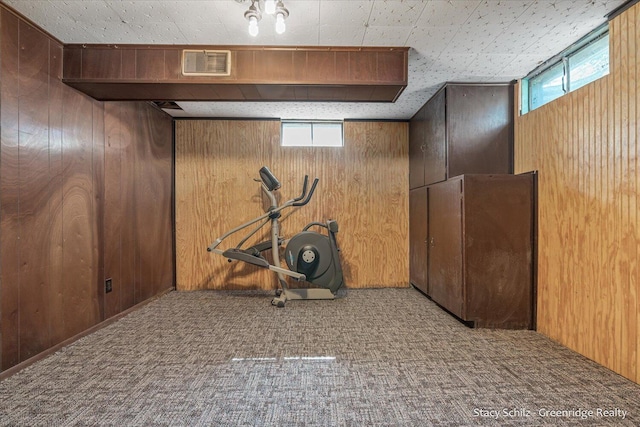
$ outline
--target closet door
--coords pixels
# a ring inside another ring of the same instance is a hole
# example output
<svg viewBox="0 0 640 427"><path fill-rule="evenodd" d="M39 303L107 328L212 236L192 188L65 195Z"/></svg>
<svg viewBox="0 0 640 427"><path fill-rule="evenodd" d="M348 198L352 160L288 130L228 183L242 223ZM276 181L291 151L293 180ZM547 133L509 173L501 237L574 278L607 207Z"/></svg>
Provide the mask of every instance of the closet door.
<svg viewBox="0 0 640 427"><path fill-rule="evenodd" d="M425 185L436 183L447 179L447 172L446 123L445 98L446 93L445 89L441 90L424 105L424 141L425 146L424 159L424 179Z"/></svg>
<svg viewBox="0 0 640 427"><path fill-rule="evenodd" d="M462 179L454 179L430 186L428 196L428 219L429 223L428 234L429 238L428 269L429 294L433 300L457 316L463 318L463 262L462 207Z"/></svg>
<svg viewBox="0 0 640 427"><path fill-rule="evenodd" d="M447 161L449 178L465 174L509 174L513 172L513 117L512 86L499 84L459 85L455 84L446 86L447 136Z"/></svg>
<svg viewBox="0 0 640 427"><path fill-rule="evenodd" d="M428 237L427 232L428 225L427 216L427 187L421 187L410 191L409 198L409 215L410 269L410 280L412 284L423 292L428 295L427 258L427 241Z"/></svg>
<svg viewBox="0 0 640 427"><path fill-rule="evenodd" d="M425 136L424 131L425 121L425 108L424 106L410 119L409 142L409 188L412 189L424 186L425 168L424 169L425 155Z"/></svg>

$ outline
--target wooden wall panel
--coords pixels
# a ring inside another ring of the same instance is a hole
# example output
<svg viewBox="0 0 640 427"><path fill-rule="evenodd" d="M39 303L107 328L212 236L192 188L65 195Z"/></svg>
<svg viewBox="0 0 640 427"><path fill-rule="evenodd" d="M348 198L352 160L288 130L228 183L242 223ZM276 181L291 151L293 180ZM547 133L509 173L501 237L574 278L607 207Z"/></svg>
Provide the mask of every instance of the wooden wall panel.
<svg viewBox="0 0 640 427"><path fill-rule="evenodd" d="M105 278L112 278L113 291L105 295L105 311L108 318L173 286L172 212L172 121L162 112L145 103L133 102L105 102L105 213Z"/></svg>
<svg viewBox="0 0 640 427"><path fill-rule="evenodd" d="M279 122L272 121L176 121L176 176L175 180L176 216L176 285L178 289L200 289L243 288L272 289L277 282L268 272L260 270L256 267L239 263L230 264L222 257L214 256L206 251L208 245L227 230L262 213L261 194L260 187L253 180L258 174L259 167L271 163L271 151L279 132ZM228 243L233 246L239 239L230 238ZM258 234L256 238L266 238L266 234Z"/></svg>
<svg viewBox="0 0 640 427"><path fill-rule="evenodd" d="M95 262L94 280L97 285L96 289L98 316L99 320L105 319L104 314L104 298L105 290L103 285L104 277L104 247L105 243L104 232L104 214L105 210L104 197L104 185L105 175L104 166L105 160L104 156L105 152L104 146L105 136L104 117L105 119L104 104L99 102L93 102L92 115L92 180L93 178L92 186L93 190L92 199L92 211L95 218L95 225L92 242L92 251Z"/></svg>
<svg viewBox="0 0 640 427"><path fill-rule="evenodd" d="M49 114L49 213L50 214L49 247L49 290L51 345L55 345L67 338L64 328L64 305L65 287L63 267L63 249L64 245L62 209L63 203L63 131L64 91L68 90L61 81L62 67L62 46L51 42L50 47Z"/></svg>
<svg viewBox="0 0 640 427"><path fill-rule="evenodd" d="M19 243L21 294L19 309L21 313L19 326L20 352L22 357L28 358L49 347L48 308L48 289L49 275L48 262L42 257L48 255L48 240L41 237L48 235L49 227L48 197L49 191L48 105L40 101L48 97L49 51L49 41L43 34L21 20L19 28L20 37L19 122L19 153L18 157L19 173L19 198L21 227L25 231L21 236Z"/></svg>
<svg viewBox="0 0 640 427"><path fill-rule="evenodd" d="M138 118L133 103L121 103L120 108L120 114L119 118L121 139L120 150L120 200L122 212L121 237L121 244L120 248L121 262L120 282L114 282L113 286L119 288L120 309L124 310L131 307L135 304L135 295L136 289L135 285L136 247L136 226L134 206L135 200L135 145L137 141L136 132Z"/></svg>
<svg viewBox="0 0 640 427"><path fill-rule="evenodd" d="M94 100L61 83L63 46L0 5L0 344L0 369L5 370L31 358L136 303L171 288L173 283L171 210L172 144L172 118L147 103L126 103L106 104ZM104 294L104 276L121 269L120 258L123 253L127 257L129 280L121 293L130 296L130 300L116 304ZM123 214L114 216L110 209L116 207L116 215L124 199ZM125 249L119 244L124 240L127 245Z"/></svg>
<svg viewBox="0 0 640 427"><path fill-rule="evenodd" d="M105 293L104 300L104 307L106 319L122 311L120 296L123 287L117 284L122 283L121 272L122 254L120 249L122 229L125 219L121 198L121 169L122 157L121 153L122 137L120 130L120 103L105 103L105 115L104 119L105 127L104 168L105 172L104 191L104 228L105 232L104 251L104 279L111 279L116 285L110 293Z"/></svg>
<svg viewBox="0 0 640 427"><path fill-rule="evenodd" d="M19 125L19 21L14 15L2 13L0 17L0 40L2 57L0 61L0 107L0 150L0 296L1 300L0 317L2 340L2 360L1 369L5 369L20 362L19 349L20 261L19 257L21 228L19 196Z"/></svg>
<svg viewBox="0 0 640 427"><path fill-rule="evenodd" d="M65 88L63 99L64 110L62 134L63 202L60 214L62 223L63 243L63 254L62 265L64 289L63 304L63 330L66 337L72 336L98 323L99 319L97 264L99 259L94 251L94 241L97 228L97 217L93 207L94 188L93 183L93 115L94 101L87 97L79 97L75 91Z"/></svg>
<svg viewBox="0 0 640 427"><path fill-rule="evenodd" d="M640 61L639 57L640 5L636 4L610 22L610 75L516 119L515 160L516 173L537 169L539 173L538 307L537 322L539 331L632 380L640 382L640 341L638 337L640 322L638 297L640 290L640 275L638 270L640 238L638 211L638 171L640 113L638 109Z"/></svg>
<svg viewBox="0 0 640 427"><path fill-rule="evenodd" d="M274 274L256 267L235 262L230 264L222 257L206 252L206 247L216 238L235 226L261 214L264 202L259 185L254 181L261 166L268 165L282 183L281 196L285 200L299 195L304 174L321 179L311 203L282 219L282 235L291 236L309 222L331 218L338 221L340 228L337 236L342 252L345 283L350 287L408 286L408 124L396 122L345 122L345 148L297 148L279 146L280 126L279 121L259 121L191 120L176 122L176 258L177 288L181 290L230 288L271 289L278 285ZM255 238L266 238L267 226L264 235ZM229 245L239 240L229 239Z"/></svg>
<svg viewBox="0 0 640 427"><path fill-rule="evenodd" d="M135 147L136 168L135 173L135 229L137 241L136 250L137 256L136 281L140 285L136 297L136 303L143 301L171 288L173 284L173 254L172 183L173 129L171 120L167 120L165 113L148 106L144 108L138 108L138 120L139 139Z"/></svg>
<svg viewBox="0 0 640 427"><path fill-rule="evenodd" d="M341 208L337 213L347 217L340 222L343 232L341 241L345 260L348 284L357 287L408 286L408 123L354 122L345 124L345 154L341 165L344 170L344 179L334 183L342 187Z"/></svg>

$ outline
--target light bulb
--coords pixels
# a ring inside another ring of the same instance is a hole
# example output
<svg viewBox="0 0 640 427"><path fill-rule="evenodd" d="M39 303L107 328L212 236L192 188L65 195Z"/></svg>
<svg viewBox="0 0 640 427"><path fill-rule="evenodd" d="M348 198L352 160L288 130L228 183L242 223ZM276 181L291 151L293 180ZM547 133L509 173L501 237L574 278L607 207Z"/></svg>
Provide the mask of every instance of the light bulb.
<svg viewBox="0 0 640 427"><path fill-rule="evenodd" d="M278 13L276 17L276 31L278 34L282 34L285 32L286 28L284 16L282 13Z"/></svg>
<svg viewBox="0 0 640 427"><path fill-rule="evenodd" d="M266 0L264 5L265 9L265 12L268 14L274 14L276 9L276 4L275 0Z"/></svg>
<svg viewBox="0 0 640 427"><path fill-rule="evenodd" d="M249 20L249 27L248 29L251 36L255 37L259 34L258 22L256 17L251 17Z"/></svg>

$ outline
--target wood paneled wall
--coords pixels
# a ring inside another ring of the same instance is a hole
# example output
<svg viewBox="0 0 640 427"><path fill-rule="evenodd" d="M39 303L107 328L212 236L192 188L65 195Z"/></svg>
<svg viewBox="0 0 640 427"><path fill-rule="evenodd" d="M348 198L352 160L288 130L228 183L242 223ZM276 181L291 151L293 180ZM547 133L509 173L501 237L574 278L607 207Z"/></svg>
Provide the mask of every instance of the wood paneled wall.
<svg viewBox="0 0 640 427"><path fill-rule="evenodd" d="M100 103L62 84L62 45L0 5L0 296L0 368L5 370L38 354L147 298L173 286L171 221L171 191L172 121L167 115L145 103ZM104 279L112 276L114 292L104 294Z"/></svg>
<svg viewBox="0 0 640 427"><path fill-rule="evenodd" d="M610 22L610 75L516 119L515 156L516 173L539 170L539 196L538 303L537 324L540 332L636 382L640 382L640 301L639 249L640 245L639 185L640 69L640 4L636 4Z"/></svg>
<svg viewBox="0 0 640 427"><path fill-rule="evenodd" d="M408 124L399 122L344 122L344 148L297 148L280 146L280 121L185 120L176 122L176 226L177 286L178 290L209 289L272 289L278 285L272 272L238 262L229 264L223 257L206 252L207 246L226 231L263 213L264 200L259 184L254 181L261 166L268 165L283 185L279 192L284 200L300 195L304 174L321 180L311 202L282 220L282 234L290 237L309 222L331 218L337 220L340 227L337 237L341 252L346 285L351 288L398 286L408 286ZM268 227L256 239L268 238ZM224 244L232 244L240 240L230 238Z"/></svg>
<svg viewBox="0 0 640 427"><path fill-rule="evenodd" d="M172 120L162 112L144 103L105 102L105 174L104 244L105 266L104 278L112 278L113 292L105 294L105 318L110 317L164 291L173 287L174 273L172 199L172 179L173 133Z"/></svg>

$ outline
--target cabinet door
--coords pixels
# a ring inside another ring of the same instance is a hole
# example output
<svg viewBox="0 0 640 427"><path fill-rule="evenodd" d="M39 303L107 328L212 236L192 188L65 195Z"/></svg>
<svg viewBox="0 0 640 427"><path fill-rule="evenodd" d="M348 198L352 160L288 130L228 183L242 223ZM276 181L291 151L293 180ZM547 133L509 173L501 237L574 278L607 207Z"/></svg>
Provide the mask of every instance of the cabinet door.
<svg viewBox="0 0 640 427"><path fill-rule="evenodd" d="M446 87L448 167L448 178L464 174L508 174L512 172L513 122L512 85L459 85L455 84Z"/></svg>
<svg viewBox="0 0 640 427"><path fill-rule="evenodd" d="M428 295L427 266L427 200L427 187L421 187L410 191L409 198L409 240L410 246L409 250L410 280L413 285Z"/></svg>
<svg viewBox="0 0 640 427"><path fill-rule="evenodd" d="M425 109L423 106L412 118L410 121L409 134L409 188L411 189L421 187L425 185L424 178L424 153L425 149L424 132L424 113Z"/></svg>
<svg viewBox="0 0 640 427"><path fill-rule="evenodd" d="M462 210L462 179L454 179L430 186L428 194L429 247L428 252L428 279L430 296L433 300L459 317L463 318L463 275Z"/></svg>
<svg viewBox="0 0 640 427"><path fill-rule="evenodd" d="M447 180L446 155L446 126L445 103L445 90L442 89L424 105L424 138L425 142L424 165L424 184L428 185L442 181Z"/></svg>

